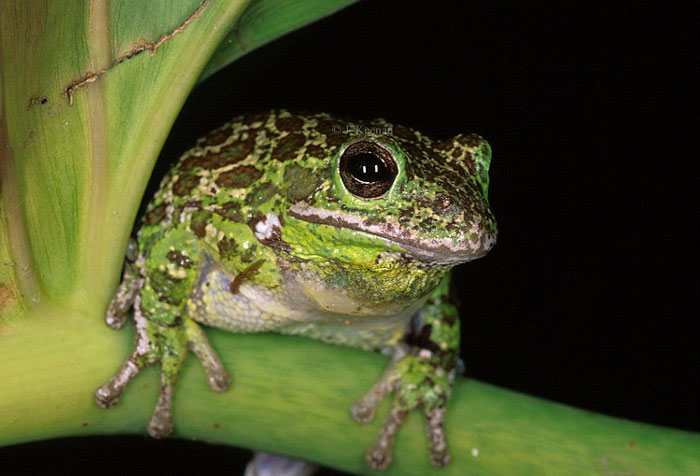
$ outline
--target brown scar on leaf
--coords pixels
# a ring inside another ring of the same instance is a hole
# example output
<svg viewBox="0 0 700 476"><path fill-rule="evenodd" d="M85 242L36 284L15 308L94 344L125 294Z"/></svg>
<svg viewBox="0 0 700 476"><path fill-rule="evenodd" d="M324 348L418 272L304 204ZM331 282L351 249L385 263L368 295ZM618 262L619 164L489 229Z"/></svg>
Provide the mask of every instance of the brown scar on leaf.
<svg viewBox="0 0 700 476"><path fill-rule="evenodd" d="M238 293L241 284L253 277L264 263L263 259L253 263L236 275L229 285L229 289L232 294Z"/></svg>
<svg viewBox="0 0 700 476"><path fill-rule="evenodd" d="M136 56L145 51L149 51L151 56L155 55L158 49L162 44L183 32L186 27L199 16L201 12L210 2L210 0L203 0L199 6L177 27L169 33L164 34L156 40L150 43L143 41L134 45L125 53L113 60L107 67L103 68L98 71L85 74L82 78L71 83L65 89L63 95L68 98L68 105L72 106L74 93L79 89L90 83L97 81L103 75L126 60Z"/></svg>
<svg viewBox="0 0 700 476"><path fill-rule="evenodd" d="M0 311L8 307L15 301L15 296L13 290L8 286L4 284L0 284Z"/></svg>

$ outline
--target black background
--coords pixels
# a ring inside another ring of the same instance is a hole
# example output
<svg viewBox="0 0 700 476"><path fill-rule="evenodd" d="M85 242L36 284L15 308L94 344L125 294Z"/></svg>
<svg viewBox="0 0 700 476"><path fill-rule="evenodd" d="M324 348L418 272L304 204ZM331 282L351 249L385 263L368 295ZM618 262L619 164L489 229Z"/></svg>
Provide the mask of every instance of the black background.
<svg viewBox="0 0 700 476"><path fill-rule="evenodd" d="M698 142L698 9L689 2L625 2L594 4L441 1L426 9L430 1L365 1L258 50L211 78L193 92L177 121L156 170L161 172L200 136L238 114L277 107L328 112L359 119L379 116L416 128L438 139L464 132L479 132L493 147L490 200L499 223L499 243L487 257L457 269L455 282L462 303L463 355L469 377L598 412L700 432L700 355L697 180ZM236 471L247 457L245 451L197 443L126 438L69 439L4 448L0 453L4 470L27 473L73 471L78 467L103 474L138 473L151 466L170 473Z"/></svg>

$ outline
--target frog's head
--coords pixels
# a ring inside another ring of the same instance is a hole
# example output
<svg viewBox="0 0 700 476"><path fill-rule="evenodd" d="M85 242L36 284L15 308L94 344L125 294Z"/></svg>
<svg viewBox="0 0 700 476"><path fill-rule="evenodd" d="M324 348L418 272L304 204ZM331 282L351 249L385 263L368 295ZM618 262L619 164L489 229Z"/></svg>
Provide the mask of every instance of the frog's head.
<svg viewBox="0 0 700 476"><path fill-rule="evenodd" d="M486 254L495 243L496 225L488 204L488 174L491 152L488 142L476 135L459 135L447 141L435 142L408 128L375 121L372 127L343 126L347 140L337 147L329 147L327 158L320 167L297 169L303 177L290 176L288 196L297 196L288 209L288 216L305 223L294 223L308 230L308 225L327 240L326 246L313 248L327 259L333 258L333 247L374 248L380 252L395 252L425 264L452 265L473 260ZM309 181L313 183L311 193L299 193ZM374 130L383 132L379 134L367 133Z"/></svg>
<svg viewBox="0 0 700 476"><path fill-rule="evenodd" d="M429 291L452 266L484 256L496 242L496 224L488 204L488 173L491 151L487 141L476 135L459 135L449 140L436 142L411 129L378 120L363 126L336 121L331 130L315 129L308 138L320 161L307 156L304 167L293 165L287 169L285 185L289 202L285 217L283 240L291 245L290 254L327 272L327 282L334 286L359 289L367 296L375 293L358 283L374 283L386 295L387 290L414 298Z"/></svg>

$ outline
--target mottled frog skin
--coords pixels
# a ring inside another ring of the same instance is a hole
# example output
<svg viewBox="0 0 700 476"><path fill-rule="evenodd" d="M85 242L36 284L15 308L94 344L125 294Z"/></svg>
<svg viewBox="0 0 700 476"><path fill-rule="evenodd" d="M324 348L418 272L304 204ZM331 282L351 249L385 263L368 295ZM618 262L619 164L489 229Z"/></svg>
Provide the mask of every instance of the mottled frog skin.
<svg viewBox="0 0 700 476"><path fill-rule="evenodd" d="M443 467L450 459L443 428L444 412L454 376L459 344L458 312L448 299L449 271L455 265L484 256L496 241L496 226L487 199L490 146L478 135L459 135L446 141L434 141L412 129L379 120L360 123L336 119L326 114L293 114L284 110L263 114L240 117L205 136L169 171L143 218L135 246L126 261L123 280L105 315L109 326L121 329L132 307L136 330L136 348L115 376L95 393L96 402L105 408L114 405L130 380L144 367L161 364L161 384L157 405L147 428L150 435L161 438L172 433L171 404L178 374L189 347L197 356L206 370L210 387L217 391L227 390L231 380L203 332L202 324L236 332L274 332L301 335L333 343L389 352L394 356L382 379L350 408L353 419L368 422L385 394L396 393L382 432L366 454L369 466L380 470L391 463L391 446L404 418L415 407L425 412L432 464Z"/></svg>

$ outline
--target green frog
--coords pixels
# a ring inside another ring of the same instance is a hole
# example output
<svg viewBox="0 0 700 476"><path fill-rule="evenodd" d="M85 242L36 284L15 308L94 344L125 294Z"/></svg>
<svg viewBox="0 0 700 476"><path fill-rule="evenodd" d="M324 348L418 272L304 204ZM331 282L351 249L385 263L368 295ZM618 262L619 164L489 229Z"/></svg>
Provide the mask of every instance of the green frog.
<svg viewBox="0 0 700 476"><path fill-rule="evenodd" d="M212 326L232 332L278 332L388 353L393 357L381 379L351 406L351 417L360 424L371 420L381 399L392 392L396 394L381 432L365 456L372 469L384 469L392 462L391 446L407 414L417 408L424 411L432 465L442 467L450 461L443 423L458 356L460 337L458 314L448 295L450 268L485 255L496 242L496 224L487 200L491 149L481 136L463 133L448 140L434 141L417 131L379 119L363 122L346 121L326 114L296 114L282 110L237 118L199 140L169 171L145 213L132 250L127 255L122 281L106 313L107 325L121 329L132 307L137 337L134 350L114 377L96 391L95 400L100 407L113 407L130 380L149 365L160 364L160 388L157 403L146 430L156 439L172 434L171 406L180 368L190 348L206 370L209 387L224 392L232 382L201 326Z"/></svg>

